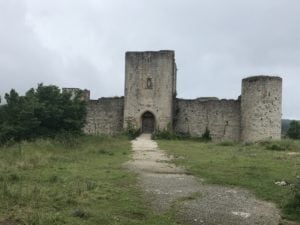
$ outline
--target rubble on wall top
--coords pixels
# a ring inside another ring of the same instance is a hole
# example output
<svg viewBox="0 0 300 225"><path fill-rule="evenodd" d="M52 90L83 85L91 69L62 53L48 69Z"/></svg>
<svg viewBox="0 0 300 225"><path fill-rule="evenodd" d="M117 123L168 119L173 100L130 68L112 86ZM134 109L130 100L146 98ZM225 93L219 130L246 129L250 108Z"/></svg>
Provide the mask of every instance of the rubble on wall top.
<svg viewBox="0 0 300 225"><path fill-rule="evenodd" d="M126 54L151 54L160 53L164 53L175 54L175 51L173 50L160 50L158 51L127 51Z"/></svg>
<svg viewBox="0 0 300 225"><path fill-rule="evenodd" d="M238 101L241 99L220 99L216 97L198 97L200 98L190 99L184 99L176 98L176 100L189 101L207 102L212 101Z"/></svg>
<svg viewBox="0 0 300 225"><path fill-rule="evenodd" d="M201 101L208 101L215 100L219 100L219 98L215 97L199 97L194 100Z"/></svg>
<svg viewBox="0 0 300 225"><path fill-rule="evenodd" d="M280 80L281 82L282 78L278 76L274 76L260 75L256 75L258 76L253 76L247 77L243 79L243 83L245 80L246 82L249 81L249 82L261 80Z"/></svg>
<svg viewBox="0 0 300 225"><path fill-rule="evenodd" d="M99 100L105 100L116 99L120 99L125 97L123 96L114 96L112 97L103 97L96 99Z"/></svg>

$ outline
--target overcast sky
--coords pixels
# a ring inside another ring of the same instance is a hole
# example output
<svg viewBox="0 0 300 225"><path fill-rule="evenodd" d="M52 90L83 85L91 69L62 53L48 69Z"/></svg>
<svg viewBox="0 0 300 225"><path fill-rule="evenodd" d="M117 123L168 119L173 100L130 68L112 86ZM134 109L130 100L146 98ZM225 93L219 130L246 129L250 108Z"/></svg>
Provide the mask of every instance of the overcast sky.
<svg viewBox="0 0 300 225"><path fill-rule="evenodd" d="M36 87L38 83L54 84L60 87L76 87L89 89L93 99L106 96L122 96L124 87L124 57L126 51L160 50L164 49L175 50L178 69L177 94L181 98L194 98L202 96L215 96L221 98L237 98L241 92L241 79L253 75L280 75L283 79L283 118L300 119L300 0L294 0L0 0L0 91L1 95L13 88L22 93L32 87Z"/></svg>

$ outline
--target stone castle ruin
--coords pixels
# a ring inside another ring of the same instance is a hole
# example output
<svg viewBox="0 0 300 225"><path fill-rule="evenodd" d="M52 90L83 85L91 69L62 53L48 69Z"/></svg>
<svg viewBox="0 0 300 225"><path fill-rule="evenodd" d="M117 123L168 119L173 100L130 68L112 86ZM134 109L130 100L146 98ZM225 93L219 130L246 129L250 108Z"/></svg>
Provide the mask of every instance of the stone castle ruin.
<svg viewBox="0 0 300 225"><path fill-rule="evenodd" d="M84 131L91 134L113 134L121 132L129 126L132 126L144 132L152 133L156 130L171 129L178 133L194 136L201 136L208 129L213 140L222 141L228 140L233 141L253 142L258 141L280 139L281 135L282 81L281 77L267 76L256 76L243 79L242 84L242 95L236 100L229 100L213 98L199 98L192 100L180 99L176 98L176 70L175 55L174 51L164 51L130 52L126 52L125 79L125 97L102 98L95 100L89 100L89 91L85 92L88 103L87 121Z"/></svg>

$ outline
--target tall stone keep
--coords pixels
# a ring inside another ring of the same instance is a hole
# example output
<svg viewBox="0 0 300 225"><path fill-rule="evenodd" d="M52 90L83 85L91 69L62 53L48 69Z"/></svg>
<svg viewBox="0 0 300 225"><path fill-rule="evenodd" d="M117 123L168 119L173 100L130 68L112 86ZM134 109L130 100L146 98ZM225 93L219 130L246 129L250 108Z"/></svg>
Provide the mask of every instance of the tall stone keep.
<svg viewBox="0 0 300 225"><path fill-rule="evenodd" d="M268 76L256 76L243 79L242 84L241 109L241 140L244 142L252 142L264 140L275 140L281 138L281 127L282 105L282 80L280 77Z"/></svg>
<svg viewBox="0 0 300 225"><path fill-rule="evenodd" d="M142 131L152 133L156 128L161 130L173 126L173 106L176 93L176 70L175 55L174 51L161 50L163 51L131 52L126 52L125 73L125 91L124 114L124 128L127 128L129 124Z"/></svg>

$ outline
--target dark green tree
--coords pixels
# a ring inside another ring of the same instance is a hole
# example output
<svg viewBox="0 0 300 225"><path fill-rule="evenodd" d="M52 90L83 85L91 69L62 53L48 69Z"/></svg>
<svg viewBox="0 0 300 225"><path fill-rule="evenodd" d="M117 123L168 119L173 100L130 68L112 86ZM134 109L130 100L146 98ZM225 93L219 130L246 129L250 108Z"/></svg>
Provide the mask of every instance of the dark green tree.
<svg viewBox="0 0 300 225"><path fill-rule="evenodd" d="M0 107L0 141L4 142L11 139L16 140L31 138L36 135L34 131L38 127L40 123L36 117L34 111L35 108L38 103L35 99L31 97L29 92L24 96L20 96L13 88L8 95L6 93L5 97L7 104Z"/></svg>
<svg viewBox="0 0 300 225"><path fill-rule="evenodd" d="M6 104L0 106L0 142L3 143L9 140L17 140L30 139L38 137L53 137L59 133L67 132L70 133L80 133L85 123L86 109L86 103L82 99L82 92L80 91L73 93L62 92L58 87L52 85L46 86L39 84L36 90L33 88L26 92L25 96L20 96L16 91L12 89L9 94L5 95Z"/></svg>
<svg viewBox="0 0 300 225"><path fill-rule="evenodd" d="M290 138L295 139L300 139L300 122L298 121L293 120L295 121L291 121L290 126L287 132L287 136Z"/></svg>

